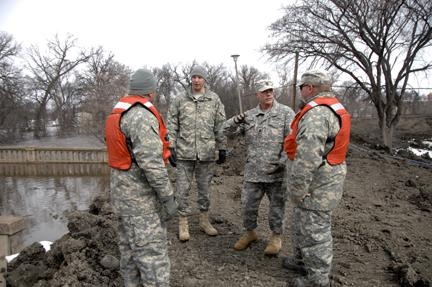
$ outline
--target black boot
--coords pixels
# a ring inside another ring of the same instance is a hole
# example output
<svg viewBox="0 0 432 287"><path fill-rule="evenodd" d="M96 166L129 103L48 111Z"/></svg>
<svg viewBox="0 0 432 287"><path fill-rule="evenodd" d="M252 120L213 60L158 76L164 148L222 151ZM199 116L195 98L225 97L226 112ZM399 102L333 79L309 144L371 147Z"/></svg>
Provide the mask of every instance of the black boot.
<svg viewBox="0 0 432 287"><path fill-rule="evenodd" d="M282 259L282 267L291 270L296 271L304 275L306 275L306 270L304 266L304 264L302 260L294 256L287 256Z"/></svg>

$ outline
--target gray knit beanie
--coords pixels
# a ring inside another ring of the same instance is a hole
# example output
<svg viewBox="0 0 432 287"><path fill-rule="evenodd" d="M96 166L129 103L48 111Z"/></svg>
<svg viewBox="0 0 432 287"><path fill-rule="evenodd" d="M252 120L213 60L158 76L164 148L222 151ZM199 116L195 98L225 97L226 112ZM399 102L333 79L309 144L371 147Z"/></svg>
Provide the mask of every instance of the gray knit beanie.
<svg viewBox="0 0 432 287"><path fill-rule="evenodd" d="M144 95L149 94L153 92L156 92L157 85L157 81L153 74L149 70L145 69L139 69L132 75L130 79L129 90L129 94L132 95Z"/></svg>
<svg viewBox="0 0 432 287"><path fill-rule="evenodd" d="M205 80L207 80L207 74L206 70L203 66L197 65L193 67L191 73L191 77L196 75L201 77Z"/></svg>

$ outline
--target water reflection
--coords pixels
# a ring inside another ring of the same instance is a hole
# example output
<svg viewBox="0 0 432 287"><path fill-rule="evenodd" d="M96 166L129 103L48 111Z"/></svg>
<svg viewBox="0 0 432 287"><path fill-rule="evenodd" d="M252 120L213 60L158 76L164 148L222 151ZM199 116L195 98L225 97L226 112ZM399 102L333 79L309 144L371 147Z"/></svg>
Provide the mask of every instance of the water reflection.
<svg viewBox="0 0 432 287"><path fill-rule="evenodd" d="M109 179L106 167L99 174L89 167L90 175L84 175L81 171L86 170L78 167L71 168L70 165L58 165L54 168L44 165L37 167L32 166L29 170L32 171L29 176L22 173L17 173L6 175L0 175L0 210L2 215L10 215L23 216L26 220L26 228L22 233L24 245L28 245L36 241L40 241L44 240L53 241L57 239L67 232L67 223L66 214L71 211L76 210L87 210L90 203L97 194L109 191ZM26 169L12 165L9 170L21 171ZM45 176L39 176L33 172L38 170ZM3 164L0 170L8 170ZM69 172L64 175L53 175L56 174L64 174L65 169ZM47 171L54 171L49 176ZM72 171L80 171L74 175Z"/></svg>

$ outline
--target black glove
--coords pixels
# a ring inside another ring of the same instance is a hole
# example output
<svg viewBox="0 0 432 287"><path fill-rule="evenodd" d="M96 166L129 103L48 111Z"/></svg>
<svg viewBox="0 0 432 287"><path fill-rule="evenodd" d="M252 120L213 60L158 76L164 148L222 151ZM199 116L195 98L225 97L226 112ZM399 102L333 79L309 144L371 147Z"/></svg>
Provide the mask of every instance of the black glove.
<svg viewBox="0 0 432 287"><path fill-rule="evenodd" d="M167 196L169 197L162 198L161 201L163 206L164 212L163 216L164 220L168 221L169 220L176 216L177 214L178 205L174 197L175 196Z"/></svg>
<svg viewBox="0 0 432 287"><path fill-rule="evenodd" d="M236 116L235 115L234 122L234 123L238 124L243 123L245 123L245 115L246 114L242 113L240 114Z"/></svg>
<svg viewBox="0 0 432 287"><path fill-rule="evenodd" d="M217 162L216 160L216 164L223 164L225 162L226 158L226 150L219 150L219 156Z"/></svg>
<svg viewBox="0 0 432 287"><path fill-rule="evenodd" d="M177 159L176 152L175 148L170 148L170 152L171 154L168 159L171 165L171 166L176 167L176 163Z"/></svg>
<svg viewBox="0 0 432 287"><path fill-rule="evenodd" d="M269 169L266 173L270 175L272 174L276 174L281 172L284 171L285 167L286 166L280 163L272 163L272 167L270 168Z"/></svg>

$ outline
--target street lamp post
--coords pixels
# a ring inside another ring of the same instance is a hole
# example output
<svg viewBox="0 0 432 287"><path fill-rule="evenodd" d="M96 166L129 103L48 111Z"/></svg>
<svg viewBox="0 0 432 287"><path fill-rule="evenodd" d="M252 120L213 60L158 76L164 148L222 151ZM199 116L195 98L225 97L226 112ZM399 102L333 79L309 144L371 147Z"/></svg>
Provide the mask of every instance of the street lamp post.
<svg viewBox="0 0 432 287"><path fill-rule="evenodd" d="M297 85L297 79L298 65L299 53L297 50L295 53L295 63L293 79L292 86L292 91L291 106L294 111L296 111L296 107L295 102L296 104Z"/></svg>
<svg viewBox="0 0 432 287"><path fill-rule="evenodd" d="M239 79L238 75L237 60L240 55L236 54L230 56L233 58L235 64L236 80L236 88L239 102L239 106L240 114L242 114L243 113L241 97L240 90Z"/></svg>

